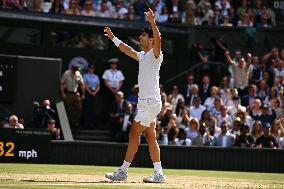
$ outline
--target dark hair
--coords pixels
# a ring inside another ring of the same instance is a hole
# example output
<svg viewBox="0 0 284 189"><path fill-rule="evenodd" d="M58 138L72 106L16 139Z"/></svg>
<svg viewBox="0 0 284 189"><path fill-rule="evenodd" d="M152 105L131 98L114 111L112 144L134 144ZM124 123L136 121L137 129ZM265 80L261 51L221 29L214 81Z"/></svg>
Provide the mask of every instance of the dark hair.
<svg viewBox="0 0 284 189"><path fill-rule="evenodd" d="M150 27L146 27L143 29L143 33L144 31L147 35L148 33L149 38L153 38L153 32L151 28Z"/></svg>

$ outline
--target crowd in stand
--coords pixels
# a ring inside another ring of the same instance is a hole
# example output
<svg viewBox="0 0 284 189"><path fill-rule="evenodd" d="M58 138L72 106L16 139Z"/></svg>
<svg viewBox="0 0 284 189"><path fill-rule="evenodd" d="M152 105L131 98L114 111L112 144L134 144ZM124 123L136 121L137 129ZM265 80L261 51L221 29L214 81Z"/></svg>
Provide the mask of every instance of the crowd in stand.
<svg viewBox="0 0 284 189"><path fill-rule="evenodd" d="M157 139L160 144L210 146L233 147L284 148L284 131L283 127L284 121L284 90L283 86L284 70L284 50L280 54L278 48L273 48L271 52L267 53L262 57L252 56L249 52L245 59L238 49L232 59L229 52L225 50L225 56L232 71L225 75L222 79L220 85L213 84L209 75L204 75L201 83L196 83L194 74L188 73L184 86L173 85L169 94L166 94L161 84L161 95L163 104L162 109L157 118ZM125 98L122 92L117 93L117 97L115 101L115 107L122 107L113 109L111 115L117 116L111 116L111 126L113 130L115 140L121 142L127 142L128 132L132 122L138 97L137 94L139 90L134 88L133 95ZM142 135L141 142L145 141Z"/></svg>
<svg viewBox="0 0 284 189"><path fill-rule="evenodd" d="M260 0L195 0L1 0L0 3L1 7L13 9L24 9L28 10L73 15L79 15L93 17L98 17L133 20L144 20L144 11L150 8L155 11L155 15L157 22L162 23L168 22L189 25L222 26L254 27L269 28L281 24L283 19L276 16L273 6L273 1L268 0L264 1Z"/></svg>

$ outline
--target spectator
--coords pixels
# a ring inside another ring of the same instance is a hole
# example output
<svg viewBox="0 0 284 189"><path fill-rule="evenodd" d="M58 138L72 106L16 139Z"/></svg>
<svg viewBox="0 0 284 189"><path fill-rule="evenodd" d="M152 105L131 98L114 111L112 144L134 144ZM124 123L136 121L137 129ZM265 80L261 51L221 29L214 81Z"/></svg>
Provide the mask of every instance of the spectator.
<svg viewBox="0 0 284 189"><path fill-rule="evenodd" d="M213 87L210 90L210 96L207 97L204 103L204 107L205 105L207 109L210 110L214 107L214 102L217 97L219 99L221 104L222 104L222 102L218 95L219 91L219 88L215 86L211 86Z"/></svg>
<svg viewBox="0 0 284 189"><path fill-rule="evenodd" d="M230 20L228 16L224 16L226 17L223 17L223 21L220 25L220 26L231 27L234 25L230 22Z"/></svg>
<svg viewBox="0 0 284 189"><path fill-rule="evenodd" d="M221 10L221 14L224 18L224 16L228 16L229 12L228 14L228 11L230 8L231 7L229 2L227 1L229 0L218 0L215 2L215 6L216 6Z"/></svg>
<svg viewBox="0 0 284 189"><path fill-rule="evenodd" d="M9 123L3 126L5 128L20 129L24 129L24 126L20 123L18 121L18 117L15 115L13 115L9 117Z"/></svg>
<svg viewBox="0 0 284 189"><path fill-rule="evenodd" d="M162 128L160 124L162 123L158 120L156 122L156 126L155 131L156 129L156 135L157 141L160 146L160 144L164 145L168 145L168 137L166 133L165 132L164 128Z"/></svg>
<svg viewBox="0 0 284 189"><path fill-rule="evenodd" d="M97 95L100 89L100 82L99 78L94 72L95 67L94 64L89 64L88 67L87 73L84 74L83 77L85 84L85 95L86 95L84 111L84 127L87 129L94 129L95 125L94 114L96 105L96 101Z"/></svg>
<svg viewBox="0 0 284 189"><path fill-rule="evenodd" d="M269 105L267 104L263 104L261 108L262 112L260 118L259 116L259 120L262 122L263 126L265 122L266 123L272 124L274 122L272 121L276 119L276 114L274 110L270 109Z"/></svg>
<svg viewBox="0 0 284 189"><path fill-rule="evenodd" d="M271 51L267 53L263 56L262 61L265 65L266 64L268 69L271 69L271 67L275 61L276 60L280 59L279 54L279 49L275 47L271 50Z"/></svg>
<svg viewBox="0 0 284 189"><path fill-rule="evenodd" d="M225 103L228 102L228 92L230 89L230 76L223 76L221 82L219 89L219 94L221 98L221 99L223 102L223 104L227 104Z"/></svg>
<svg viewBox="0 0 284 189"><path fill-rule="evenodd" d="M203 125L199 125L199 130L197 135L192 141L192 145L195 146L203 146L205 143L205 139L206 141L205 137L206 129L205 124L201 124Z"/></svg>
<svg viewBox="0 0 284 189"><path fill-rule="evenodd" d="M248 63L245 62L244 58L240 57L237 58L237 63L232 60L230 56L230 52L226 50L225 55L227 60L229 64L230 64L233 66L234 84L234 88L235 86L238 90L239 96L242 98L244 94L245 90L245 89L248 85L249 71L249 67L251 60L251 54L249 53L247 54L248 58Z"/></svg>
<svg viewBox="0 0 284 189"><path fill-rule="evenodd" d="M166 6L163 6L161 10L161 12L156 11L156 15L155 18L156 16L156 21L159 23L163 23L168 22L169 18L168 10Z"/></svg>
<svg viewBox="0 0 284 189"><path fill-rule="evenodd" d="M249 115L247 111L245 111L239 110L235 115L235 117L239 117L242 124L250 126L248 127L251 128L252 126L252 121L253 121L251 117Z"/></svg>
<svg viewBox="0 0 284 189"><path fill-rule="evenodd" d="M245 106L249 111L252 108L254 100L260 97L257 96L257 86L253 84L251 84L248 89L248 93L246 96L245 94L241 101L243 106Z"/></svg>
<svg viewBox="0 0 284 189"><path fill-rule="evenodd" d="M256 140L256 144L255 142L257 148L271 148L276 149L278 145L275 139L271 134L270 132L271 126L269 123L264 123L263 126L263 134Z"/></svg>
<svg viewBox="0 0 284 189"><path fill-rule="evenodd" d="M197 118L199 120L200 120L204 111L205 109L206 111L206 107L200 104L201 102L200 97L195 97L193 101L193 105L194 106L190 107L190 117Z"/></svg>
<svg viewBox="0 0 284 189"><path fill-rule="evenodd" d="M199 98L200 98L199 95L199 89L198 85L194 84L191 86L191 94L188 98L187 96L188 100L187 105L190 107L194 105L194 99L198 97Z"/></svg>
<svg viewBox="0 0 284 189"><path fill-rule="evenodd" d="M195 25L202 25L202 20L204 16L203 10L201 6L198 6L195 13Z"/></svg>
<svg viewBox="0 0 284 189"><path fill-rule="evenodd" d="M53 119L49 119L47 122L47 128L51 135L51 139L54 140L58 140L60 139L60 135L61 133L60 129L56 127L56 121Z"/></svg>
<svg viewBox="0 0 284 189"><path fill-rule="evenodd" d="M231 6L230 10L229 11L229 23L232 23L235 28L238 24L239 18L239 16L235 11L234 7Z"/></svg>
<svg viewBox="0 0 284 189"><path fill-rule="evenodd" d="M168 138L169 144L175 144L176 140L176 137L177 139L179 133L179 129L177 128L176 119L175 115L173 115L169 120L168 124L165 128L165 133L167 134Z"/></svg>
<svg viewBox="0 0 284 189"><path fill-rule="evenodd" d="M265 97L264 101L265 102L263 103L270 104L273 99L277 99L280 100L279 95L278 97L278 92L276 88L277 87L271 87L267 96Z"/></svg>
<svg viewBox="0 0 284 189"><path fill-rule="evenodd" d="M51 9L48 11L51 13L63 13L65 12L64 5L62 0L54 0L52 3Z"/></svg>
<svg viewBox="0 0 284 189"><path fill-rule="evenodd" d="M56 120L57 118L57 114L55 110L51 107L50 100L46 99L44 100L43 100L42 104L43 120L43 127L41 128L47 128L47 124L49 119L53 119Z"/></svg>
<svg viewBox="0 0 284 189"><path fill-rule="evenodd" d="M115 100L112 103L110 113L110 124L112 132L114 139L116 138L117 133L119 133L121 129L122 117L124 115L126 108L128 104L128 102L124 99L124 95L123 92L119 91L118 91L115 96Z"/></svg>
<svg viewBox="0 0 284 189"><path fill-rule="evenodd" d="M3 2L3 6L6 8L13 9L19 9L20 7L19 0L4 0Z"/></svg>
<svg viewBox="0 0 284 189"><path fill-rule="evenodd" d="M201 18L202 25L209 25L208 23L210 22L209 19L213 19L214 11L210 8L212 8L210 2L204 2L203 5L204 9L203 10L204 15L202 19Z"/></svg>
<svg viewBox="0 0 284 189"><path fill-rule="evenodd" d="M138 99L139 88L138 84L136 84L132 87L131 92L131 94L127 97L127 101L131 103L133 107L133 111L135 112L137 107Z"/></svg>
<svg viewBox="0 0 284 189"><path fill-rule="evenodd" d="M222 18L221 11L219 7L217 6L215 6L214 11L214 13L213 22L215 26L220 26Z"/></svg>
<svg viewBox="0 0 284 189"><path fill-rule="evenodd" d="M158 118L161 122L161 126L164 127L168 124L169 119L172 115L173 113L172 106L167 102L165 98L166 98L165 95L161 95L162 106L161 111L158 116Z"/></svg>
<svg viewBox="0 0 284 189"><path fill-rule="evenodd" d="M226 122L222 122L221 125L221 132L218 136L217 135L215 139L216 141L216 146L223 147L232 147L234 143L235 139L235 135L232 134L228 132L228 126Z"/></svg>
<svg viewBox="0 0 284 189"><path fill-rule="evenodd" d="M111 9L112 17L114 18L123 19L125 18L128 11L127 8L126 9L123 5L123 1L121 0L115 0L113 4L114 5L112 11Z"/></svg>
<svg viewBox="0 0 284 189"><path fill-rule="evenodd" d="M200 120L199 118L200 122L200 126L201 124L205 124L206 128L212 128L213 126L214 130L215 133L215 122L213 118L211 116L209 111L205 109L202 113L201 116Z"/></svg>
<svg viewBox="0 0 284 189"><path fill-rule="evenodd" d="M250 117L254 120L259 120L259 118L262 114L261 107L262 104L260 99L254 99L252 107L249 111L249 113Z"/></svg>
<svg viewBox="0 0 284 189"><path fill-rule="evenodd" d="M262 123L260 121L256 120L257 121L254 121L250 134L251 138L252 137L254 145L252 146L255 146L255 143L257 139L258 138L263 134Z"/></svg>
<svg viewBox="0 0 284 189"><path fill-rule="evenodd" d="M264 102L266 97L267 95L268 97L269 92L269 88L265 80L261 80L259 83L257 91L257 95L260 99L263 103Z"/></svg>
<svg viewBox="0 0 284 189"><path fill-rule="evenodd" d="M243 125L240 118L238 117L237 117L233 120L232 125L232 130L231 128L230 133L234 134L236 136L240 136L240 129L241 125Z"/></svg>
<svg viewBox="0 0 284 189"><path fill-rule="evenodd" d="M221 98L217 97L214 99L213 107L209 109L211 116L215 117L216 118L221 115L221 107L223 103L222 104Z"/></svg>
<svg viewBox="0 0 284 189"><path fill-rule="evenodd" d="M241 6L238 8L237 13L240 17L242 20L245 15L247 11L248 7L248 5L247 0L242 0Z"/></svg>
<svg viewBox="0 0 284 189"><path fill-rule="evenodd" d="M192 142L199 134L199 121L195 118L191 118L193 119L190 119L188 128L185 129L186 133L186 138L190 139Z"/></svg>
<svg viewBox="0 0 284 189"><path fill-rule="evenodd" d="M79 71L79 65L80 64L76 63L71 66L69 70L65 71L62 77L60 86L62 98L63 98L67 113L69 121L70 124L72 128L77 128L77 129L81 127L79 122L80 120L81 113L82 107L82 101L85 97L85 87L82 75ZM79 90L79 85L81 89L82 90ZM80 92L78 91L81 91L81 95Z"/></svg>
<svg viewBox="0 0 284 189"><path fill-rule="evenodd" d="M128 142L128 137L130 129L134 119L135 115L133 111L132 105L131 103L127 103L125 106L125 112L122 112L120 120L120 124L118 130L118 131L115 136L115 140L118 142Z"/></svg>
<svg viewBox="0 0 284 189"><path fill-rule="evenodd" d="M192 96L192 87L194 83L194 75L192 74L188 74L186 77L186 83L184 84L183 85L181 89L182 90L182 94L185 100L185 104L187 105L191 104L190 105L193 103L189 103L193 101L189 98Z"/></svg>
<svg viewBox="0 0 284 189"><path fill-rule="evenodd" d="M70 0L68 9L66 9L65 14L70 15L80 15L80 11L78 1L76 0Z"/></svg>
<svg viewBox="0 0 284 189"><path fill-rule="evenodd" d="M81 12L81 15L86 16L95 16L95 10L94 12L93 7L92 0L86 0L84 4L83 9Z"/></svg>
<svg viewBox="0 0 284 189"><path fill-rule="evenodd" d="M232 128L232 121L233 123L232 117L228 114L227 109L228 108L224 105L221 105L220 108L221 114L217 116L217 126L220 127L222 122L225 122L223 121L227 122L229 130L230 129Z"/></svg>
<svg viewBox="0 0 284 189"><path fill-rule="evenodd" d="M176 112L176 107L179 100L180 98L183 102L184 101L184 97L183 96L179 91L179 87L177 85L173 85L172 87L172 91L171 92L168 96L168 101L172 106L174 112Z"/></svg>
<svg viewBox="0 0 284 189"><path fill-rule="evenodd" d="M134 6L131 4L129 4L127 13L125 15L125 19L130 20L140 20L141 18L136 14ZM157 18L156 15L155 17Z"/></svg>
<svg viewBox="0 0 284 189"><path fill-rule="evenodd" d="M181 128L179 130L178 136L175 140L175 145L181 146L182 145L187 146L191 146L192 141L188 138L187 139L187 134L186 130L185 130Z"/></svg>
<svg viewBox="0 0 284 189"><path fill-rule="evenodd" d="M252 147L254 142L253 138L249 135L249 127L246 125L241 125L240 130L240 136L237 136L236 138L236 142L235 140L234 146L243 148L248 147Z"/></svg>
<svg viewBox="0 0 284 189"><path fill-rule="evenodd" d="M100 5L100 8L96 14L96 16L106 18L111 18L111 14L110 9L108 5L108 1L102 1Z"/></svg>
<svg viewBox="0 0 284 189"><path fill-rule="evenodd" d="M204 146L216 146L216 141L214 136L215 134L215 128L213 127L209 128L207 128L203 138L204 138Z"/></svg>
<svg viewBox="0 0 284 189"><path fill-rule="evenodd" d="M282 125L281 120L277 119L276 118L273 122L271 129L271 135L275 138L276 142L278 144L278 148L280 144L281 146L280 142L280 138L284 136L284 130Z"/></svg>
<svg viewBox="0 0 284 189"><path fill-rule="evenodd" d="M212 85L210 83L210 79L208 75L204 75L202 78L202 82L200 86L199 87L199 95L201 99L201 102L204 103L206 99L206 98L210 96L210 93Z"/></svg>

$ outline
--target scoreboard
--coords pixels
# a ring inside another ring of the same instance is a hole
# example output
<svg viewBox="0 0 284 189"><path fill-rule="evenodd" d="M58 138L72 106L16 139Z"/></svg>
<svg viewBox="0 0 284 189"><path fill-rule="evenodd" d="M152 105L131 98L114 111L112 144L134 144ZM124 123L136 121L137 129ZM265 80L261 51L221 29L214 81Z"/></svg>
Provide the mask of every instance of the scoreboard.
<svg viewBox="0 0 284 189"><path fill-rule="evenodd" d="M0 163L5 162L10 162L33 163L48 163L50 155L50 139L51 141L50 133L46 130L22 129L8 129L0 128Z"/></svg>

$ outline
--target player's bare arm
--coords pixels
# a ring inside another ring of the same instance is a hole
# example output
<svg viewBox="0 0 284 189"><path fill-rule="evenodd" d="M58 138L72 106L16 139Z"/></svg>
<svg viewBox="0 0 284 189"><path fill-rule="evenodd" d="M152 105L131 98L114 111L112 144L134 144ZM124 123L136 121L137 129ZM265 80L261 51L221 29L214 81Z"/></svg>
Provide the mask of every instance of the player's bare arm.
<svg viewBox="0 0 284 189"><path fill-rule="evenodd" d="M104 33L106 34L103 34L115 43L115 44L119 49L121 51L130 57L138 61L137 52L138 51L136 51L132 48L118 39L119 38L116 38L109 27L105 27L104 29Z"/></svg>
<svg viewBox="0 0 284 189"><path fill-rule="evenodd" d="M160 56L161 50L161 35L156 24L154 13L149 7L149 12L146 12L144 13L147 20L150 23L151 27L151 28L153 32L154 43L153 46L153 51L156 58L158 58Z"/></svg>

